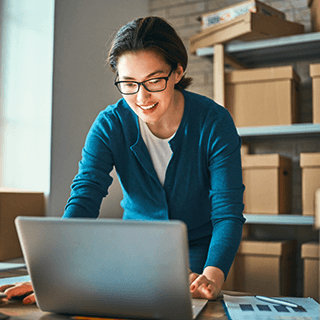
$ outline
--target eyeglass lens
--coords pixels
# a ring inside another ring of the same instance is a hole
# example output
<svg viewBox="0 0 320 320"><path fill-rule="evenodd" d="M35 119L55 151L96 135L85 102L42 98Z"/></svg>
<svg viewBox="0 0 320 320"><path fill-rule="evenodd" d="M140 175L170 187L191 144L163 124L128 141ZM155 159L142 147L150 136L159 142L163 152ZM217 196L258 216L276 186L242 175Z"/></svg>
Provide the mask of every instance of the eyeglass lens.
<svg viewBox="0 0 320 320"><path fill-rule="evenodd" d="M166 79L152 79L141 83L145 88L147 90L153 92L164 90L166 87ZM117 83L119 90L123 93L128 94L132 94L138 92L140 85L139 83L127 81L122 81Z"/></svg>

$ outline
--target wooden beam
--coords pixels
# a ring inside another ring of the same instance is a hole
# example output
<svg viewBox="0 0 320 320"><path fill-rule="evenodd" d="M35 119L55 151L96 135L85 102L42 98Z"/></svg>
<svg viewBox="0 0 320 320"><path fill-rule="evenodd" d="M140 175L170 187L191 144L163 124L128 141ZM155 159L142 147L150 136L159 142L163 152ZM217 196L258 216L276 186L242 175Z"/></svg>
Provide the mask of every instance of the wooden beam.
<svg viewBox="0 0 320 320"><path fill-rule="evenodd" d="M223 106L225 105L225 90L224 69L224 45L222 44L215 44L214 47L214 58L213 56L214 62L213 64L214 68L213 72L214 98L215 102Z"/></svg>

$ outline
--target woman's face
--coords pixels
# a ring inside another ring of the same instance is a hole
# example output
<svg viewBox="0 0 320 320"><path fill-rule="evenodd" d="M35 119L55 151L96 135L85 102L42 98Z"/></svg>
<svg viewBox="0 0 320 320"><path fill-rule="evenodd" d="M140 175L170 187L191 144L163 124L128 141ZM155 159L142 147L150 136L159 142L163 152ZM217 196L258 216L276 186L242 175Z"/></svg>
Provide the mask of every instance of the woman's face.
<svg viewBox="0 0 320 320"><path fill-rule="evenodd" d="M137 93L129 95L122 95L130 107L142 121L152 124L156 124L170 118L177 102L177 98L180 93L174 89L175 84L179 82L183 75L183 68L179 65L176 70L173 70L167 82L167 86L165 90L160 92L149 92L141 85ZM137 52L128 52L120 56L117 67L118 71L118 81L134 81L141 82L152 79L162 77L167 77L172 69L171 66L166 63L160 55L152 51L141 51Z"/></svg>

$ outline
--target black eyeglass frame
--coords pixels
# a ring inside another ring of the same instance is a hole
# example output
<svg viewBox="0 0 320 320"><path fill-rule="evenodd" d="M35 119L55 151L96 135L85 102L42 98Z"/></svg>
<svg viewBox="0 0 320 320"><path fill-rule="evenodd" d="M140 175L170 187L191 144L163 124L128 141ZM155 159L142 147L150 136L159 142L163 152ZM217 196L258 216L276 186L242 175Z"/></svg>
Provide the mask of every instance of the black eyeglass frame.
<svg viewBox="0 0 320 320"><path fill-rule="evenodd" d="M127 80L129 81L114 81L114 85L117 87L121 94L128 95L130 95L138 93L140 89L141 84L148 92L159 92L164 91L167 87L167 83L174 69L173 67L167 77L161 77L153 78L146 80L142 82L133 81ZM154 80L158 80L159 79L163 80L162 79L166 80L166 83L164 88L160 90L152 91L154 90L149 90L145 85L146 82ZM134 83L138 85L137 91L132 93L123 93L120 89L118 85L119 84L124 82L128 83ZM117 79L118 75L117 73L115 80Z"/></svg>

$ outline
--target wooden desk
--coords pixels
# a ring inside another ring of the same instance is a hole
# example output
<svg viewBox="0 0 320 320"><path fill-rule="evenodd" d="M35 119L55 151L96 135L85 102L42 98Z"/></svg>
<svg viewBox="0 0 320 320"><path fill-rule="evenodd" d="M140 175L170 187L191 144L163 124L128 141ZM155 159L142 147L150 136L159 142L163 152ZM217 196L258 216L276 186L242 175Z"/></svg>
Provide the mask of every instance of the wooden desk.
<svg viewBox="0 0 320 320"><path fill-rule="evenodd" d="M21 301L15 300L0 299L0 312L8 316L12 316L12 320L63 320L72 319L72 317L64 315L53 314L53 313L42 312L35 304L31 305L23 305ZM228 319L221 303L222 295L215 301L209 301L208 303L197 318L197 320L208 320L213 318L222 320L226 320ZM0 278L15 276L25 275L28 273L24 270L19 270L3 273L0 272ZM224 293L231 294L233 293L229 291L224 291Z"/></svg>
<svg viewBox="0 0 320 320"><path fill-rule="evenodd" d="M63 320L72 319L72 317L61 315L51 313L43 312L35 305L23 305L21 301L5 301L3 298L0 302L0 312L7 315L14 317L12 320L59 320ZM215 319L226 320L228 319L223 308L220 297L215 301L209 301L205 308L203 309L201 313L197 318L197 320L208 320Z"/></svg>

